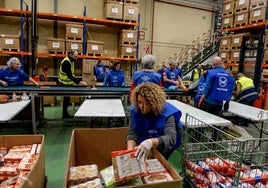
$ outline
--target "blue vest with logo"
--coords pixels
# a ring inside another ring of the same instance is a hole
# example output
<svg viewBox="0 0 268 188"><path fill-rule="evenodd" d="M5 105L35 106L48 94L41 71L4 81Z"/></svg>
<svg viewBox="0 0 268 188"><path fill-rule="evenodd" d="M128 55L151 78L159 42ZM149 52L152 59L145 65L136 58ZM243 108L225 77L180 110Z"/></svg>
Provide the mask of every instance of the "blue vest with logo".
<svg viewBox="0 0 268 188"><path fill-rule="evenodd" d="M235 82L233 78L228 72L223 69L215 69L211 70L208 70L207 73L210 77L210 79L212 82L212 86L213 86L207 97L213 100L230 100L231 98L234 87L234 84Z"/></svg>
<svg viewBox="0 0 268 188"><path fill-rule="evenodd" d="M104 65L99 65L101 66L95 65L94 67L94 71L97 79L99 80L104 79L105 75L105 70L106 66Z"/></svg>
<svg viewBox="0 0 268 188"><path fill-rule="evenodd" d="M161 81L161 77L158 73L152 72L140 71L138 71L134 73L133 78L133 82L135 86L136 86L142 83L149 82L154 83L158 85L159 85Z"/></svg>
<svg viewBox="0 0 268 188"><path fill-rule="evenodd" d="M206 84L206 80L204 76L201 76L199 80L199 82L197 88L197 92L195 96L195 101L199 101L204 91Z"/></svg>

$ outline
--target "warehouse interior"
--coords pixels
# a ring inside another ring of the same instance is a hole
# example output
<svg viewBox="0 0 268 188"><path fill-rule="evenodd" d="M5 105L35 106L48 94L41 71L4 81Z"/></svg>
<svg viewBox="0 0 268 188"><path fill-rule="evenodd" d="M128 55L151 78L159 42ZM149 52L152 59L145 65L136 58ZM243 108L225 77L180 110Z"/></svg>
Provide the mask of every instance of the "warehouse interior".
<svg viewBox="0 0 268 188"><path fill-rule="evenodd" d="M147 54L153 54L156 58L155 71L159 70L171 60L175 60L179 63L183 73L183 79L188 87L191 83L190 78L193 70L199 64L208 65L215 56L221 57L225 67L235 77L239 71L252 78L260 96L254 105L254 109L257 114L256 119L250 119L249 125L244 127L233 124L218 129L207 124L208 128L203 128L206 134L210 134L217 130L218 136L228 141L219 143L214 140L207 140L207 135L201 138L207 144L195 143L200 150L196 153L194 145L189 146L192 152L199 157L212 157L205 150L211 151L213 147L217 156L225 156L226 152L230 150L229 159L237 162L254 161L259 155L259 164L254 164L255 174L261 176L261 181L238 178L235 182L249 183L245 187L257 186L255 187L267 186L268 168L268 139L267 133L268 107L268 68L267 63L268 59L267 14L267 0L261 0L103 0L93 1L87 0L65 1L53 0L42 1L32 0L20 0L16 1L0 0L0 68L4 68L11 57L18 57L22 64L22 69L37 81L45 85L40 93L34 88L32 93L28 93L36 108L28 105L26 110L16 115L14 119L9 121L1 121L0 140L0 146L10 147L12 145L39 143L43 143L39 161L27 180L19 180L24 182L23 187L68 187L67 179L70 166L75 163L86 165L83 157L93 156L98 153L92 145L103 144L97 137L107 139L108 151L116 145L121 149L122 145L119 141L124 139L125 130L130 122L129 107L128 94L130 89L103 94L96 82L93 73L93 67L99 59L107 63L119 61L124 72L127 86L131 85L133 72L141 69L141 58ZM99 99L114 98L122 100L124 111L126 117L113 119L93 117L87 118L62 119L62 103L65 95L71 95L71 105L68 109L71 116L75 116L85 99ZM187 151L185 147L190 141L186 137L180 147L169 158L168 163L161 161L174 177L174 182L152 184L152 187L209 187L206 179L197 179L196 170L190 167L185 168L184 161L193 157L192 161L197 162L194 155L184 155ZM97 89L89 94L84 89L80 91L61 91L57 84L60 65L67 53L72 49L78 50L78 59L75 64L75 76L80 79L86 81L89 89ZM20 95L25 92L23 87L19 90L0 86L0 94L6 94L10 96L15 92ZM177 97L182 102L194 106L193 99L186 95ZM226 112L223 117L228 121L234 122L237 117L230 112ZM117 139L108 140L106 132L114 129L119 133L112 133ZM190 121L201 121L190 115L184 119ZM242 166L232 166L242 176ZM172 91L167 91L167 96L182 95ZM85 138L90 144L85 148L81 142ZM98 129L105 129L105 133L96 136ZM193 131L189 129L185 137L191 135L200 128ZM33 88L32 83L24 82L25 87ZM50 94L49 90L55 86L57 90ZM99 167L103 166L107 159L103 159ZM227 177L225 186L231 186ZM96 155L94 159L106 155L101 152L100 156ZM9 137L11 135L18 136L18 139ZM216 185L223 186L223 180ZM232 172L225 169L224 174ZM91 131L83 134L84 129ZM40 178L35 178L37 173Z"/></svg>

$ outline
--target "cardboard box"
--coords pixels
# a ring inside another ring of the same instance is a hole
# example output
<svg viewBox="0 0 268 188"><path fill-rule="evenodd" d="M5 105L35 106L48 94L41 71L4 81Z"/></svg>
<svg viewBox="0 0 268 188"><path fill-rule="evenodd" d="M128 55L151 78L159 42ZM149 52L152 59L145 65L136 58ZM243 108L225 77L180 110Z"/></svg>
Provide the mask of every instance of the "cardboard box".
<svg viewBox="0 0 268 188"><path fill-rule="evenodd" d="M44 188L46 179L45 176L45 154L44 150L45 150L44 136L42 135L9 135L7 136L0 136L0 147L5 147L10 148L11 146L22 145L41 144L40 152L38 156L37 160L28 177L29 181L29 182L26 181L21 187L22 188Z"/></svg>
<svg viewBox="0 0 268 188"><path fill-rule="evenodd" d="M121 44L119 47L118 51L118 55L121 56L129 56L133 57L136 56L136 46L134 45L129 45Z"/></svg>
<svg viewBox="0 0 268 188"><path fill-rule="evenodd" d="M95 75L94 77L93 73L83 73L82 76L82 81L86 82L88 84L86 85L95 86L96 81L95 80Z"/></svg>
<svg viewBox="0 0 268 188"><path fill-rule="evenodd" d="M236 0L235 3L235 12L248 11L249 9L249 4L250 0Z"/></svg>
<svg viewBox="0 0 268 188"><path fill-rule="evenodd" d="M50 51L61 52L65 52L65 39L61 38L57 38L47 37L47 50Z"/></svg>
<svg viewBox="0 0 268 188"><path fill-rule="evenodd" d="M104 12L103 10L104 18L115 19L122 20L123 16L123 2L106 2L104 6Z"/></svg>
<svg viewBox="0 0 268 188"><path fill-rule="evenodd" d="M226 15L233 14L234 6L235 6L235 2L232 0L226 0L228 1L224 1L223 7L223 11L222 15Z"/></svg>
<svg viewBox="0 0 268 188"><path fill-rule="evenodd" d="M113 151L122 150L126 149L126 144L125 137L127 133L128 127L123 127L119 128L86 128L74 129L72 133L70 144L69 152L67 160L66 171L63 188L67 188L67 183L68 171L71 166L76 166L90 164L97 164L99 171L106 168L112 164L111 153ZM182 188L182 180L179 174L175 170L168 162L157 150L153 150L153 158L157 158L161 163L168 171L174 180L174 181L165 182L161 183L136 186L134 187L159 188L167 188L165 187L174 188ZM132 185L128 187L133 187Z"/></svg>
<svg viewBox="0 0 268 188"><path fill-rule="evenodd" d="M139 8L138 5L132 4L124 4L123 16L123 20L126 21L137 21L138 19Z"/></svg>
<svg viewBox="0 0 268 188"><path fill-rule="evenodd" d="M250 5L251 9L259 6L265 6L267 4L267 0L251 0L250 3Z"/></svg>
<svg viewBox="0 0 268 188"><path fill-rule="evenodd" d="M119 43L124 44L128 43L129 44L136 44L137 40L137 31L133 30L128 30L125 29L121 30L120 34Z"/></svg>
<svg viewBox="0 0 268 188"><path fill-rule="evenodd" d="M101 41L87 40L87 52L85 52L89 55L96 55L101 56L103 53L103 49L104 43L105 42Z"/></svg>
<svg viewBox="0 0 268 188"><path fill-rule="evenodd" d="M236 13L234 19L234 26L240 26L247 25L248 23L248 14L250 13L246 12L238 12L240 13Z"/></svg>
<svg viewBox="0 0 268 188"><path fill-rule="evenodd" d="M220 38L220 49L225 50L223 49L228 50L231 48L231 36L224 36Z"/></svg>
<svg viewBox="0 0 268 188"><path fill-rule="evenodd" d="M83 46L82 41L76 40L66 40L66 50L68 53L71 49L76 50L77 50L78 53L82 54L83 52Z"/></svg>
<svg viewBox="0 0 268 188"><path fill-rule="evenodd" d="M219 58L220 56L223 62L227 62L230 61L230 51L224 50L220 50L219 53Z"/></svg>
<svg viewBox="0 0 268 188"><path fill-rule="evenodd" d="M228 28L229 28L233 27L234 17L232 13L231 15L223 17L222 18L222 27L223 29Z"/></svg>
<svg viewBox="0 0 268 188"><path fill-rule="evenodd" d="M266 17L266 8L267 10L266 6L264 7L259 7L254 9L250 11L249 22L252 23L256 23L260 22L265 21Z"/></svg>
<svg viewBox="0 0 268 188"><path fill-rule="evenodd" d="M230 57L230 61L239 61L240 59L240 49L238 50L232 50L231 53Z"/></svg>
<svg viewBox="0 0 268 188"><path fill-rule="evenodd" d="M20 51L20 47L19 36L17 35L11 35L1 34L0 37L0 50L11 50Z"/></svg>
<svg viewBox="0 0 268 188"><path fill-rule="evenodd" d="M66 24L66 39L80 40L81 42L83 39L83 25L79 24Z"/></svg>
<svg viewBox="0 0 268 188"><path fill-rule="evenodd" d="M248 35L245 33L241 33L243 34L237 34L232 36L232 48L240 48L242 44L243 36L244 36Z"/></svg>
<svg viewBox="0 0 268 188"><path fill-rule="evenodd" d="M94 73L93 69L94 65L96 65L98 61L99 60L87 59L83 59L83 62L82 73L89 73L93 74Z"/></svg>

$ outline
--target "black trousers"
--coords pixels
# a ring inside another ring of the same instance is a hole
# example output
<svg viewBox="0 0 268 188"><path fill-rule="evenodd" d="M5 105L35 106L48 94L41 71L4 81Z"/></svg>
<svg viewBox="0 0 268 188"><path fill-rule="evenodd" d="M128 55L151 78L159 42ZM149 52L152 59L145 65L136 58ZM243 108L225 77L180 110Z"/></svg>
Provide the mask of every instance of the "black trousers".
<svg viewBox="0 0 268 188"><path fill-rule="evenodd" d="M68 116L69 115L68 112L68 107L70 104L70 96L64 96L63 99L63 105L62 112L62 116ZM66 85L60 82L60 85L63 86L72 86L70 85Z"/></svg>

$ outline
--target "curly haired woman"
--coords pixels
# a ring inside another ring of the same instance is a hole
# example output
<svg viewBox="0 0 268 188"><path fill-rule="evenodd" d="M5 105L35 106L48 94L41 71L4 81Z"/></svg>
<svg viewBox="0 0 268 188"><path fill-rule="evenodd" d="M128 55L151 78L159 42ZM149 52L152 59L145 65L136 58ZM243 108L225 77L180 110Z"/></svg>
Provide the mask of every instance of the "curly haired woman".
<svg viewBox="0 0 268 188"><path fill-rule="evenodd" d="M139 145L138 149L136 153L137 158L144 160L146 159L151 148L157 148L167 160L174 150L180 145L181 137L181 128L180 123L181 111L166 101L166 96L164 92L161 87L153 83L148 82L139 85L134 89L131 96L131 100L132 104L130 109L131 117L131 124L128 131L126 138L127 144L127 149L132 149Z"/></svg>

